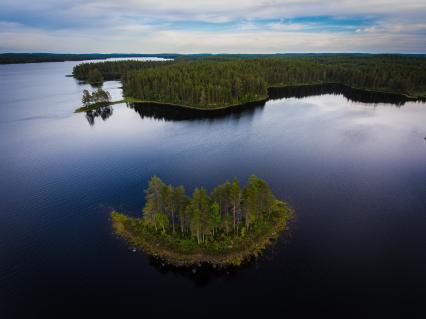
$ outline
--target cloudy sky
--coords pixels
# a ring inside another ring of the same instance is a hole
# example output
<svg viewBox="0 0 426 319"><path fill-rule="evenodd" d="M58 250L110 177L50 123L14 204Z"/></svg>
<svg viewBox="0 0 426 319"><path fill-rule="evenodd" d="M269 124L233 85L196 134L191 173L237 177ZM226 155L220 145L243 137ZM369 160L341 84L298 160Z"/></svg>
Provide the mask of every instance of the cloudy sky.
<svg viewBox="0 0 426 319"><path fill-rule="evenodd" d="M9 0L0 0L0 52L74 52L78 53L103 52L158 53L162 52L195 53L265 53L288 52L373 52L426 53L426 0L215 0Z"/></svg>

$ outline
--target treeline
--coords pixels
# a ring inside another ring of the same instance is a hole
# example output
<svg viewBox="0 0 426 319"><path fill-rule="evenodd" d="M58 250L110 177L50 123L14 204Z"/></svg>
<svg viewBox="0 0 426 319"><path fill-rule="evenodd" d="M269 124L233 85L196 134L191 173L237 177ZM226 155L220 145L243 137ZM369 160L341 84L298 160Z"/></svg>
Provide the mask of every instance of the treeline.
<svg viewBox="0 0 426 319"><path fill-rule="evenodd" d="M267 88L273 86L281 86L332 83L343 84L355 88L403 94L415 97L426 96L426 59L422 57L390 56L335 56L292 58L277 58L235 59L219 61L211 61L207 59L189 62L180 62L165 66L143 70L133 70L127 73L123 79L124 95L148 101L177 104L205 108L210 108L240 104L267 96Z"/></svg>
<svg viewBox="0 0 426 319"><path fill-rule="evenodd" d="M331 58L321 57L310 58L315 63L325 65L329 68L329 77L335 82L347 85L355 88L405 94L414 97L422 97L426 96L426 56L416 55L384 55L358 56L344 55Z"/></svg>
<svg viewBox="0 0 426 319"><path fill-rule="evenodd" d="M97 84L101 83L105 80L119 80L130 70L139 70L162 66L172 63L172 61L148 61L126 60L121 61L114 61L96 62L82 63L75 66L72 73L74 78L86 81L92 84Z"/></svg>
<svg viewBox="0 0 426 319"><path fill-rule="evenodd" d="M244 62L240 61L224 62L198 61L196 62L181 62L157 68L152 68L140 71L134 70L127 73L123 80L123 87L125 96L133 97L147 101L177 104L198 107L219 107L237 104L242 104L250 101L267 98L267 84L260 74L250 70Z"/></svg>
<svg viewBox="0 0 426 319"><path fill-rule="evenodd" d="M237 179L223 183L215 188L210 194L203 188L196 188L191 197L186 195L183 186L174 187L166 184L157 177L152 177L146 190L146 204L143 210L143 221L147 226L164 235L171 235L183 238L195 238L198 244L217 241L229 236L238 237L243 237L257 227L270 221L272 213L277 211L277 207L281 202L277 201L264 180L252 175L249 179L247 185L242 188Z"/></svg>
<svg viewBox="0 0 426 319"><path fill-rule="evenodd" d="M267 59L261 59L246 61L247 68L261 75L267 82L269 86L281 86L307 84L338 83L356 88L398 93L416 96L426 94L426 59L399 59L390 57L376 58L337 58L339 57L325 58L309 58L297 60Z"/></svg>
<svg viewBox="0 0 426 319"><path fill-rule="evenodd" d="M176 54L107 54L77 54L43 53L2 53L0 56L0 64L28 63L53 62L75 61L92 60L99 60L111 58L125 58L148 57L157 57L174 59L180 56Z"/></svg>

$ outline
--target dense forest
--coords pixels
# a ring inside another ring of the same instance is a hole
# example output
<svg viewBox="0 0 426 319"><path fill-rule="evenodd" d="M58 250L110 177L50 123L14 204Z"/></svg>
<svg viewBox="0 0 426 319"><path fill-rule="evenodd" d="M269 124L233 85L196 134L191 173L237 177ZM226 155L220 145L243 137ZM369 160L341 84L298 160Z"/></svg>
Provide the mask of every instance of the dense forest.
<svg viewBox="0 0 426 319"><path fill-rule="evenodd" d="M268 219L276 204L276 200L265 181L253 175L249 179L247 185L241 189L238 180L228 181L216 187L210 195L205 188L196 188L191 197L186 196L183 186L174 187L163 183L157 176L151 179L146 190L146 204L143 210L143 218L147 225L163 233L177 233L183 237L191 237L196 238L198 244L216 240L228 235L242 236L252 228Z"/></svg>
<svg viewBox="0 0 426 319"><path fill-rule="evenodd" d="M9 64L30 63L53 62L75 61L94 60L99 60L113 58L125 58L148 57L157 57L168 58L172 59L179 55L173 54L155 54L157 55L147 54L103 54L96 53L90 54L73 54L39 53L2 53L0 56L0 64Z"/></svg>
<svg viewBox="0 0 426 319"><path fill-rule="evenodd" d="M181 56L173 61L154 62L140 61L114 61L80 64L73 69L74 77L95 84L104 80L121 79L125 96L149 102L167 103L202 108L217 108L241 104L268 98L268 88L301 85L336 83L358 89L401 94L413 98L426 97L426 57L419 55L346 55L283 55L249 58L252 56L228 55L206 56Z"/></svg>
<svg viewBox="0 0 426 319"><path fill-rule="evenodd" d="M200 61L198 62L174 63L166 67L152 68L141 71L131 71L127 73L123 80L124 95L137 98L142 100L185 105L199 107L218 107L236 104L240 104L255 100L267 98L267 84L259 73L253 72L248 68L246 63L240 61L224 62Z"/></svg>
<svg viewBox="0 0 426 319"><path fill-rule="evenodd" d="M340 83L354 88L403 94L414 97L426 96L426 58L400 58L392 56L366 58L334 57L290 59L274 58L227 60L221 62L205 60L193 62L179 62L168 66L139 71L129 71L123 79L124 95L130 96L144 100L206 108L211 108L236 104L242 104L252 100L266 97L268 93L267 88L274 86L283 86L330 83Z"/></svg>
<svg viewBox="0 0 426 319"><path fill-rule="evenodd" d="M277 237L291 215L291 209L283 202L277 200L264 180L252 175L245 186L241 187L237 179L226 182L218 186L209 194L205 188L196 188L191 196L187 196L183 186L174 187L166 184L157 177L152 177L146 190L146 201L142 218L132 218L116 212L111 213L116 232L125 237L135 245L140 245L150 252L154 249L156 254L166 251L168 255L173 254L175 259L180 259L179 254L184 254L187 258L193 254L210 253L208 258L212 258L212 254L219 258L227 258L239 263L248 256L264 248L272 239Z"/></svg>
<svg viewBox="0 0 426 319"><path fill-rule="evenodd" d="M73 77L80 80L86 81L91 84L101 84L105 80L119 80L130 70L137 70L146 69L163 66L171 63L171 61L149 61L127 60L121 61L108 61L93 63L94 62L82 63L78 65L73 68Z"/></svg>

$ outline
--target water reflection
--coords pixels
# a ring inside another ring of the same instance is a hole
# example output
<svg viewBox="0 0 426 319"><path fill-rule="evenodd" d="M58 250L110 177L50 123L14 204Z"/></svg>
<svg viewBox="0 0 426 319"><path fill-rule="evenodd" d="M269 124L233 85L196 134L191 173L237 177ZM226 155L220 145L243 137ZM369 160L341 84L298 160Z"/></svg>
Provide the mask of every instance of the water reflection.
<svg viewBox="0 0 426 319"><path fill-rule="evenodd" d="M269 88L269 100L275 100L293 98L304 98L312 96L329 95L341 95L350 101L375 105L379 103L384 103L400 107L409 101L416 101L416 99L411 98L398 94L368 91L351 88L347 86L338 84L322 84L320 85L309 85L274 88ZM191 109L187 109L171 105L151 103L128 103L127 106L137 112L142 119L147 118L169 121L208 120L222 119L228 117L238 119L243 116L251 116L264 108L266 101L249 103L242 106L238 106L225 109L205 111ZM112 115L112 108L103 108L85 113L86 117L90 125L94 125L96 117L101 117L104 121Z"/></svg>
<svg viewBox="0 0 426 319"><path fill-rule="evenodd" d="M127 106L132 109L140 115L141 119L148 118L170 121L197 120L203 119L204 120L210 120L221 119L226 117L230 117L237 119L243 116L252 116L257 111L263 109L267 101L262 102L250 103L240 106L238 106L225 109L213 110L205 111L193 109L188 109L171 105L165 105L150 103L131 103Z"/></svg>
<svg viewBox="0 0 426 319"><path fill-rule="evenodd" d="M47 308L52 313L62 313L64 308L98 317L147 315L169 308L174 316L177 310L188 309L195 315L214 310L249 317L257 309L261 318L268 309L282 317L312 317L319 310L343 318L350 308L352 317L360 317L368 313L378 318L403 317L418 311L414 318L425 318L426 256L423 249L426 238L426 139L426 104L408 103L400 108L351 103L341 96L328 95L268 102L267 107L255 109L253 117L232 120L232 116L214 121L164 121L140 118L133 110L123 105L113 106L115 115L105 122L95 117L96 127L89 127L83 114L70 116L81 99L82 88L63 75L69 73L76 62L0 65L1 156L0 271L0 318L44 318ZM236 177L243 180L253 173L267 179L276 196L290 202L297 212L298 224L290 243L284 245L270 258L230 275L205 277L202 272L197 272L194 279L177 275L169 269L163 269L164 275L148 264L146 254L129 252L125 242L115 239L107 216L96 208L101 204L139 216L144 205L143 189L151 176L157 175L173 184L183 184L189 193L200 184L210 189L227 178ZM111 92L115 101L122 98L118 82L106 82L103 88Z"/></svg>
<svg viewBox="0 0 426 319"><path fill-rule="evenodd" d="M183 277L191 280L196 286L200 287L207 286L209 282L217 278L221 278L230 279L236 276L238 272L251 266L255 262L253 260L246 264L240 267L214 268L207 265L187 268L177 267L166 264L160 260L150 257L149 264L157 271L162 274L166 274L170 273L174 275L174 276Z"/></svg>
<svg viewBox="0 0 426 319"><path fill-rule="evenodd" d="M401 106L410 101L414 101L417 99L409 98L400 94L387 93L370 91L356 89L340 84L323 84L319 85L309 85L275 88L270 88L269 95L271 100L286 98L303 98L311 96L324 95L342 95L350 101L372 104L385 103L391 104L397 106Z"/></svg>
<svg viewBox="0 0 426 319"><path fill-rule="evenodd" d="M257 267L257 263L265 261L272 263L281 252L283 248L287 247L291 240L294 230L297 226L297 220L293 219L284 233L270 246L264 250L261 256L253 257L238 267L234 266L220 267L213 266L209 264L199 264L198 266L182 267L178 267L168 264L162 260L151 256L149 256L149 265L162 274L172 274L176 277L183 277L190 280L198 287L206 286L212 281L219 278L225 280L232 280L236 278L238 273L245 270L255 269Z"/></svg>
<svg viewBox="0 0 426 319"><path fill-rule="evenodd" d="M113 110L112 106L103 106L105 107L101 107L94 110L87 111L85 116L89 124L89 125L93 126L95 123L95 119L98 117L105 121L106 120L113 114Z"/></svg>

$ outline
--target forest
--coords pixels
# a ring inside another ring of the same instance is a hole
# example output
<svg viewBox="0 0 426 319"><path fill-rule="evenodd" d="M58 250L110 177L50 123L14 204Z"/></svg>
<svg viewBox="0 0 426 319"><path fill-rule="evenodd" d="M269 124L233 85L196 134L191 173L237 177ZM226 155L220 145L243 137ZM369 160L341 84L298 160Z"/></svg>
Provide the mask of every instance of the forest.
<svg viewBox="0 0 426 319"><path fill-rule="evenodd" d="M158 54L154 55L150 54L132 54L128 53L114 54L101 54L97 53L89 54L74 54L52 53L0 53L0 64L12 64L31 63L54 62L74 61L95 60L100 60L112 58L128 58L149 57L153 57L174 58L178 55L174 54Z"/></svg>
<svg viewBox="0 0 426 319"><path fill-rule="evenodd" d="M74 67L72 73L74 78L93 84L101 84L105 80L120 80L124 74L125 74L130 70L139 70L162 66L171 63L171 61L149 61L127 60L123 60L121 61L88 62L79 64Z"/></svg>
<svg viewBox="0 0 426 319"><path fill-rule="evenodd" d="M341 55L283 55L259 57L232 55L204 56L193 56L179 57L172 61L155 62L141 61L112 61L93 63L84 63L76 66L73 71L74 77L93 84L112 79L121 79L125 96L148 102L154 102L180 105L204 109L211 109L243 104L268 98L268 89L272 87L336 83L357 89L400 94L410 98L424 98L426 94L426 57L421 55L368 55L345 54Z"/></svg>
<svg viewBox="0 0 426 319"><path fill-rule="evenodd" d="M197 107L205 107L214 108L240 104L267 98L267 83L260 74L252 71L247 63L240 61L225 62L207 61L198 61L196 62L184 62L174 63L165 67L152 68L141 71L130 71L123 77L123 88L125 96L134 97L142 100L183 105Z"/></svg>
<svg viewBox="0 0 426 319"><path fill-rule="evenodd" d="M343 58L335 57L292 59L269 58L234 60L219 62L204 60L193 62L179 62L168 66L139 71L129 71L123 79L124 95L130 96L144 100L206 108L212 108L240 104L267 97L269 87L331 83L337 83L360 89L403 94L412 97L426 96L426 59L395 58L391 56L379 58Z"/></svg>
<svg viewBox="0 0 426 319"><path fill-rule="evenodd" d="M220 184L209 193L205 188L199 187L194 190L191 196L186 195L184 187L168 185L156 176L152 177L145 192L146 203L143 212L142 218L134 218L115 212L111 213L115 231L130 241L133 245L141 246L149 253L161 256L172 261L198 262L201 254L204 260L224 260L228 263L238 264L249 256L257 254L279 236L280 232L284 229L292 211L284 202L277 200L264 180L252 175L243 188L237 179Z"/></svg>

